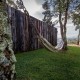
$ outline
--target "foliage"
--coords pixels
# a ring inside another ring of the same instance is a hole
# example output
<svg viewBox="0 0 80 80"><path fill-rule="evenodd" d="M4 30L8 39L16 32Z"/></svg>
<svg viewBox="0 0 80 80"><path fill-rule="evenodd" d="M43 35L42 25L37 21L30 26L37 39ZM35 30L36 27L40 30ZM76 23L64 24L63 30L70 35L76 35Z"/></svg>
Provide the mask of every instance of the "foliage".
<svg viewBox="0 0 80 80"><path fill-rule="evenodd" d="M71 13L75 10L76 11L76 7L79 7L80 4L80 0L51 0L52 2L50 3L53 6L53 13L54 13L54 17L55 15L59 15L59 11L61 11L61 13L63 14L63 17L65 12L68 4L68 13L69 13L68 15ZM67 2L68 2L68 3ZM67 4L66 4L67 3Z"/></svg>
<svg viewBox="0 0 80 80"><path fill-rule="evenodd" d="M22 53L20 53L16 54L17 59L18 61L16 65L17 75L17 80L80 80L80 48L74 47L69 47L69 50L66 52L57 52L53 53L48 51L44 49L41 49L33 51Z"/></svg>
<svg viewBox="0 0 80 80"><path fill-rule="evenodd" d="M22 0L17 0L16 2L19 8L20 9L24 9L25 7Z"/></svg>
<svg viewBox="0 0 80 80"><path fill-rule="evenodd" d="M72 18L74 25L76 25L76 30L80 28L80 4L76 7L76 11L74 13L73 11Z"/></svg>
<svg viewBox="0 0 80 80"><path fill-rule="evenodd" d="M7 0L8 3L7 4L11 6L13 5L13 7L17 9L17 5L15 4L14 0Z"/></svg>
<svg viewBox="0 0 80 80"><path fill-rule="evenodd" d="M42 6L45 11L44 12L43 11L44 17L43 21L47 23L48 25L52 25L52 20L51 22L52 17L52 14L50 8L49 2L48 1L50 0L46 0Z"/></svg>
<svg viewBox="0 0 80 80"><path fill-rule="evenodd" d="M7 17L8 19L7 15L7 12L5 11L4 4L0 3L1 4L0 7L0 34L3 34L8 25L7 22Z"/></svg>
<svg viewBox="0 0 80 80"><path fill-rule="evenodd" d="M1 44L11 43L12 39L12 38L11 34L9 30L10 30L10 27L7 20L8 19L8 15L5 7L5 2L0 2L1 6L0 4L0 42L1 40L0 44L1 46ZM5 42L6 42L7 43L5 43ZM1 47L0 46L0 48L1 48Z"/></svg>
<svg viewBox="0 0 80 80"><path fill-rule="evenodd" d="M75 30L79 30L77 43L79 45L80 33L80 4L76 6L76 11L74 13L73 11L72 18L74 25L76 25L76 26Z"/></svg>

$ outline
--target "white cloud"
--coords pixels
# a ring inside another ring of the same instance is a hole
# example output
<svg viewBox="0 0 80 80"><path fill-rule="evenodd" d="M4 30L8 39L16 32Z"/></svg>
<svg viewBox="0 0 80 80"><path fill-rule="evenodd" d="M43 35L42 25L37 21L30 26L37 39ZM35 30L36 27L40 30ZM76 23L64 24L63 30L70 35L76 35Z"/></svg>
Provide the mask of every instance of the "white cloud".
<svg viewBox="0 0 80 80"><path fill-rule="evenodd" d="M23 0L25 6L31 16L38 18L41 20L43 17L44 16L40 17L39 16L38 14L40 13L42 16L42 10L43 12L42 5L38 5L35 0Z"/></svg>

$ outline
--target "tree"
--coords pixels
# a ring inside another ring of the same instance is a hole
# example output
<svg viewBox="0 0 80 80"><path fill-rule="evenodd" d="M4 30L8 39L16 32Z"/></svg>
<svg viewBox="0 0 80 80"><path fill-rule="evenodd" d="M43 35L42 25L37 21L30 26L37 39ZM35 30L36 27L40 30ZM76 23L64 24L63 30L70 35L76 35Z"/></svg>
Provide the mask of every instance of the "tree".
<svg viewBox="0 0 80 80"><path fill-rule="evenodd" d="M45 0L44 4L42 6L45 11L43 13L44 17L43 21L47 23L48 25L52 25L52 20L51 22L52 16L52 14L50 10L49 0Z"/></svg>
<svg viewBox="0 0 80 80"><path fill-rule="evenodd" d="M76 11L74 11L72 15L72 20L74 21L71 21L75 24L73 25L77 25L76 26L75 30L79 30L78 36L77 45L79 45L80 33L80 4L76 7Z"/></svg>
<svg viewBox="0 0 80 80"><path fill-rule="evenodd" d="M51 0L49 4L51 4L52 8L53 6L53 12L55 17L56 15L59 19L60 29L62 39L64 42L63 50L67 50L67 39L66 34L67 30L66 23L67 25L68 16L71 16L69 14L73 12L73 11L77 9L75 9L76 7L76 6L80 4L80 0ZM61 19L64 17L64 20Z"/></svg>
<svg viewBox="0 0 80 80"><path fill-rule="evenodd" d="M77 42L77 45L79 45L80 37L80 24L78 25L77 25L75 30L79 30Z"/></svg>

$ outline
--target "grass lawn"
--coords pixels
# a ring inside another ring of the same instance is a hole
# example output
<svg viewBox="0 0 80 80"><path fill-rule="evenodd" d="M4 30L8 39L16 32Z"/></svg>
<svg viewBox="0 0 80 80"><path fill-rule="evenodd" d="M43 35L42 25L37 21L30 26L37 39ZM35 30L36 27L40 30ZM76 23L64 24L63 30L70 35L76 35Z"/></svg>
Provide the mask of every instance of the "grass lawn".
<svg viewBox="0 0 80 80"><path fill-rule="evenodd" d="M17 80L80 80L80 48L78 47L69 47L69 50L66 52L57 52L53 53L48 51L45 49L41 49L33 51L27 52L16 54L17 60L18 61L16 65L17 75Z"/></svg>

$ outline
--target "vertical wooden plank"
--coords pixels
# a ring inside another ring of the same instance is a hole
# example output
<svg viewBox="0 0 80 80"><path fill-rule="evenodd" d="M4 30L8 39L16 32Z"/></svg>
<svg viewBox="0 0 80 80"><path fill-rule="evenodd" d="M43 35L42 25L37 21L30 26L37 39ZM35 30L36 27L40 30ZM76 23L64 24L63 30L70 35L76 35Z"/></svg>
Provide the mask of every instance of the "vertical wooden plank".
<svg viewBox="0 0 80 80"><path fill-rule="evenodd" d="M16 40L17 42L16 33L16 20L15 22L16 19L15 14L15 10L13 8L9 7L10 14L11 22L11 26L12 34L13 44L13 48L15 52L16 50L16 46L17 48L16 42L17 44Z"/></svg>
<svg viewBox="0 0 80 80"><path fill-rule="evenodd" d="M28 29L29 25L29 21L27 20L29 20L27 15L25 15L25 50L29 51L29 27Z"/></svg>

